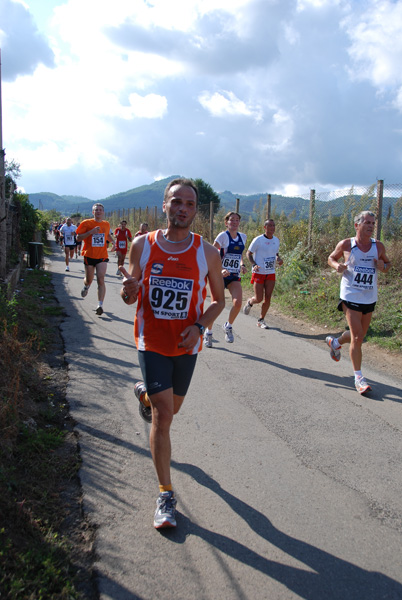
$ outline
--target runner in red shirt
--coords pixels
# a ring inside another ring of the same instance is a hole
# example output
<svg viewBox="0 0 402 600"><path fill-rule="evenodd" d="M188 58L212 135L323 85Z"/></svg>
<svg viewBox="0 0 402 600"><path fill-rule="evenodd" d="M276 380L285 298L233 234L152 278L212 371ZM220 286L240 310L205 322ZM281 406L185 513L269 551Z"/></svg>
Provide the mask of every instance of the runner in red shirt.
<svg viewBox="0 0 402 600"><path fill-rule="evenodd" d="M128 242L132 242L132 235L130 231L127 227L127 221L122 220L119 226L114 231L116 251L117 261L118 267L122 266L123 266L128 248ZM118 277L123 276L118 268L116 274Z"/></svg>

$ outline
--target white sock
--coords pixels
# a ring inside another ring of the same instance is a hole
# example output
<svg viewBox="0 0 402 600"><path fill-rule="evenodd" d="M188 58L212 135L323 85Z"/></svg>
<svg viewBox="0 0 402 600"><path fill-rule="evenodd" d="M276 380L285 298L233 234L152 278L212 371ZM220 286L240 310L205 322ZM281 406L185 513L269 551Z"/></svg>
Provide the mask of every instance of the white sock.
<svg viewBox="0 0 402 600"><path fill-rule="evenodd" d="M341 348L341 344L339 343L339 339L337 338L333 338L332 345L333 349L335 350Z"/></svg>
<svg viewBox="0 0 402 600"><path fill-rule="evenodd" d="M98 306L103 306L103 301L98 301Z"/></svg>
<svg viewBox="0 0 402 600"><path fill-rule="evenodd" d="M206 328L206 333L212 334L212 328Z"/></svg>
<svg viewBox="0 0 402 600"><path fill-rule="evenodd" d="M358 379L360 379L362 377L362 373L360 369L359 371L354 371L355 380Z"/></svg>

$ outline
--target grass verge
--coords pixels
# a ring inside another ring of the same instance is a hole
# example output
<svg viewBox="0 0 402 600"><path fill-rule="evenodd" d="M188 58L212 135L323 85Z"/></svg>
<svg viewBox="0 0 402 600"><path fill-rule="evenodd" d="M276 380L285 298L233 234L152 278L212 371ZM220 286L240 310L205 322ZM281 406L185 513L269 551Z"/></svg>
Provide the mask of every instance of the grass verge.
<svg viewBox="0 0 402 600"><path fill-rule="evenodd" d="M12 600L73 599L96 598L92 576L92 547L94 534L81 511L81 493L78 472L80 462L77 443L65 398L67 378L59 327L64 312L54 297L50 273L40 270L25 270L18 289L9 302L3 293L0 298L0 484L0 597Z"/></svg>

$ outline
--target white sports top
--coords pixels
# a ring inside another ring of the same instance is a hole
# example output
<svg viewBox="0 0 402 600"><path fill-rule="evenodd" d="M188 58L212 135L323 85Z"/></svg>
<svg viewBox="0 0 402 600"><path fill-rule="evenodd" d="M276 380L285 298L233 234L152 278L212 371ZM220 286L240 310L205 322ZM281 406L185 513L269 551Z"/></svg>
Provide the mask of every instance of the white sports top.
<svg viewBox="0 0 402 600"><path fill-rule="evenodd" d="M268 238L263 234L253 239L248 249L254 256L254 260L259 267L258 274L271 274L275 273L275 266L276 256L279 251L279 247L280 243L278 238L275 236Z"/></svg>
<svg viewBox="0 0 402 600"><path fill-rule="evenodd" d="M367 252L362 252L358 247L356 243L356 238L351 238L351 252L347 263L347 270L344 271L341 281L340 290L340 299L360 304L370 304L377 301L377 270L375 262L378 258L378 252L376 240L371 237L371 249Z"/></svg>

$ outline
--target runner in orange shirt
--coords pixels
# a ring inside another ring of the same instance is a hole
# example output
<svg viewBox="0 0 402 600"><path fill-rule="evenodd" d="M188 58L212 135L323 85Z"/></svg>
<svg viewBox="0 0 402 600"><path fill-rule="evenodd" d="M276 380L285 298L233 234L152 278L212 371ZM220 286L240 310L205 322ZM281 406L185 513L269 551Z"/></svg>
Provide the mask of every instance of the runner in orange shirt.
<svg viewBox="0 0 402 600"><path fill-rule="evenodd" d="M107 269L108 255L107 242L113 242L112 250L114 250L114 240L110 233L110 226L109 222L103 220L104 214L104 206L100 203L94 203L92 210L94 219L87 219L81 222L76 231L76 236L77 242L83 241L82 253L84 257L85 273L84 282L84 286L81 291L81 296L85 298L92 283L96 272L98 292L98 305L96 309L96 315L103 315L103 303L106 291L105 282L105 277Z"/></svg>
<svg viewBox="0 0 402 600"><path fill-rule="evenodd" d="M151 451L159 483L159 495L154 520L154 528L176 527L175 511L176 501L173 491L170 470L171 452L170 427L174 416L180 409L190 384L198 353L202 346L202 338L206 325L216 319L224 307L224 291L219 252L200 236L191 232L190 228L198 208L198 190L191 180L180 178L170 182L165 190L163 209L167 217L167 228L149 233L135 238L130 249L128 272L121 266L124 277L121 295L125 303L131 305L138 300L135 321L135 335L139 362L144 380L136 384L135 393L140 402L141 414L145 420L151 421L150 442ZM211 293L211 302L205 313L203 307L208 281Z"/></svg>

